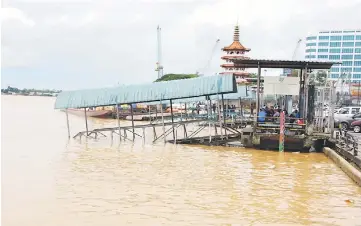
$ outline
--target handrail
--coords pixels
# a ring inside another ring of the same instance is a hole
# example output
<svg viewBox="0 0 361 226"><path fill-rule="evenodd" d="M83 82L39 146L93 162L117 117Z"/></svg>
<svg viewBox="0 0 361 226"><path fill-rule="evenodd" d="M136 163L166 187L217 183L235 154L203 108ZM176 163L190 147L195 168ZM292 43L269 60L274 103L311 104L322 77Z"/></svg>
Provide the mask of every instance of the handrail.
<svg viewBox="0 0 361 226"><path fill-rule="evenodd" d="M339 136L336 137L336 143L337 147L342 149L350 153L354 156L358 156L358 147L359 143L357 138L354 135L350 134L346 131L341 131Z"/></svg>

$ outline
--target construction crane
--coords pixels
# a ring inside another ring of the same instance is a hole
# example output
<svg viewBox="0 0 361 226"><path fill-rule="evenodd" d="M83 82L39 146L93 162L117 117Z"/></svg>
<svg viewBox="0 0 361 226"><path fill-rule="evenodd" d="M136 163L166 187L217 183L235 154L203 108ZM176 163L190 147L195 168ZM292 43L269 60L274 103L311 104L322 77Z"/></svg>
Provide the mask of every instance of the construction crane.
<svg viewBox="0 0 361 226"><path fill-rule="evenodd" d="M158 79L162 77L163 76L163 72L162 57L161 40L161 29L159 25L158 24L157 31L157 64L155 71L159 72L158 73Z"/></svg>
<svg viewBox="0 0 361 226"><path fill-rule="evenodd" d="M295 48L292 56L292 60L294 60L298 50L301 42L302 42L302 39L300 39L297 41L296 48Z"/></svg>
<svg viewBox="0 0 361 226"><path fill-rule="evenodd" d="M202 71L203 74L200 74L200 76L204 75L205 71L209 68L215 52L220 41L220 39L218 38L213 46L212 51L210 57L207 62L205 66L204 65L203 69L199 70L196 72L198 75L199 71Z"/></svg>

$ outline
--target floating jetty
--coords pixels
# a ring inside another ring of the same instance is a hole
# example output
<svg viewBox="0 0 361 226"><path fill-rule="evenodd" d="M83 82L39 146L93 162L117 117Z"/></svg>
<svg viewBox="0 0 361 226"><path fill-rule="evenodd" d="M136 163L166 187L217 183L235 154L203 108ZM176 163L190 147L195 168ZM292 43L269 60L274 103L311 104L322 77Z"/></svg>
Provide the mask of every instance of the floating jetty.
<svg viewBox="0 0 361 226"><path fill-rule="evenodd" d="M107 137L108 131L112 138L114 134L119 136L120 140L127 140L134 141L137 137L145 141L147 137L153 137L152 142L164 141L179 144L195 144L220 145L238 147L254 147L262 149L276 149L294 151L310 150L314 143L328 140L333 133L332 110L329 117L330 121L327 126L318 124L323 115L315 117L315 110L312 87L306 84L309 71L315 69L330 69L334 62L258 60L254 59L232 59L235 66L241 68L258 68L255 102L256 109L260 109L261 103L260 89L261 85L261 72L263 68L282 68L297 69L301 71L299 81L294 89L299 90L299 100L300 123L287 123L281 120L277 122L261 122L257 116L245 118L238 114L228 114L225 108L225 100L234 100L239 102L243 99L252 98L243 91L244 87L237 86L234 75L210 76L181 80L154 83L142 85L133 85L100 89L62 92L57 96L55 108L65 110L67 118L68 132L68 137L71 137L67 110L101 106L114 106L117 110L121 104L130 104L130 115L125 118L132 122L131 126L121 127L119 113L117 111L117 126L106 128L88 129L87 113L84 109L85 125L85 130L75 134L74 138L88 137L93 138ZM172 105L176 103L188 103L200 101L206 102L208 107L208 113L197 117L191 117L185 114L174 113ZM150 105L161 105L169 102L171 113L164 113L161 107L161 113L136 115L133 114L132 104L143 103ZM135 125L135 121L151 120L149 124ZM216 113L210 114L212 103L216 103ZM149 131L153 131L153 134L145 134ZM267 90L267 84L264 84L265 90ZM280 89L280 96L284 90ZM162 128L161 133L158 128ZM169 135L173 139L168 139Z"/></svg>

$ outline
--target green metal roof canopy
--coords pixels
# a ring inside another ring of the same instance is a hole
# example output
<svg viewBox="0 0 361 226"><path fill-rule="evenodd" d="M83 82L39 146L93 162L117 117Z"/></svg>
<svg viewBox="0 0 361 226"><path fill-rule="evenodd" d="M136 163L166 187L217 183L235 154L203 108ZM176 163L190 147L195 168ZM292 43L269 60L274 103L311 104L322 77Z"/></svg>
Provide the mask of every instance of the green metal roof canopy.
<svg viewBox="0 0 361 226"><path fill-rule="evenodd" d="M211 76L188 79L162 82L139 85L132 85L109 88L68 91L61 92L57 97L55 104L55 109L80 108L103 106L122 104L143 103L155 101L196 97L219 94L236 93L237 89L235 78L231 75L223 75L221 76Z"/></svg>

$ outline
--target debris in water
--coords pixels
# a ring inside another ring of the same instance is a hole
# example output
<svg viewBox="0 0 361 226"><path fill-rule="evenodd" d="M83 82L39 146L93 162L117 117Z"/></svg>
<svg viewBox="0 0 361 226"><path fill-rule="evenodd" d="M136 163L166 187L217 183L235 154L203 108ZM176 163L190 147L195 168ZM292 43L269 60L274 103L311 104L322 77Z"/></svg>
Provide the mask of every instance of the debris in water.
<svg viewBox="0 0 361 226"><path fill-rule="evenodd" d="M348 199L344 201L349 204L353 204L355 202L352 200Z"/></svg>

